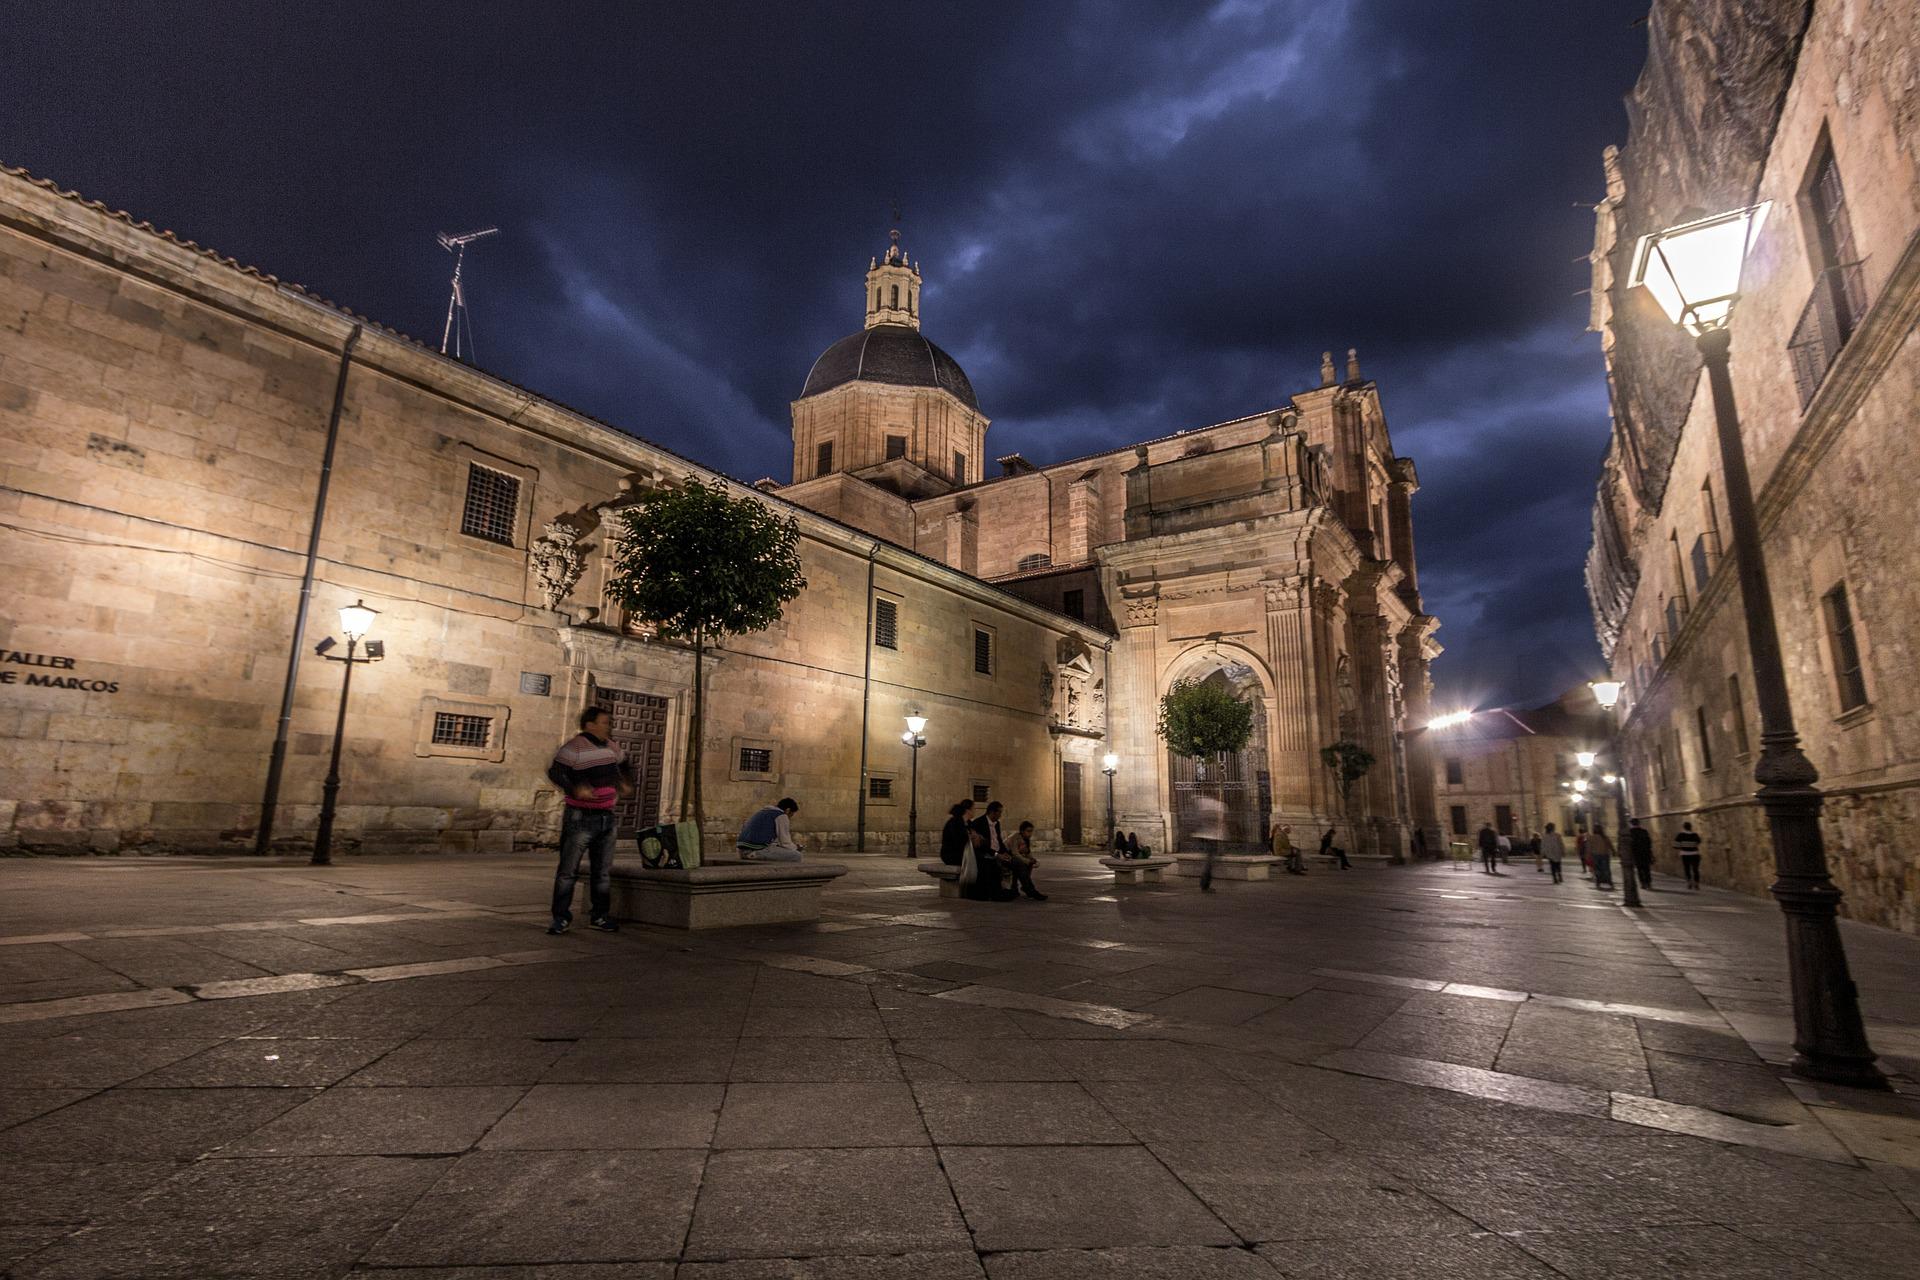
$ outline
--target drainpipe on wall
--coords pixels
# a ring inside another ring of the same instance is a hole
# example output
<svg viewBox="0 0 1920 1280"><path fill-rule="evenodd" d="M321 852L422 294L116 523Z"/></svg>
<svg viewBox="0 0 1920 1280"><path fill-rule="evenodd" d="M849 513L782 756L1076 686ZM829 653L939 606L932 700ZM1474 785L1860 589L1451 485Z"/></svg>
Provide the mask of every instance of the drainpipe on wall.
<svg viewBox="0 0 1920 1280"><path fill-rule="evenodd" d="M866 846L867 776L869 741L869 713L871 689L875 565L879 544L875 542L869 552L866 592L866 618L863 648L864 658L859 779L857 789L857 823L856 850L864 853Z"/></svg>
<svg viewBox="0 0 1920 1280"><path fill-rule="evenodd" d="M364 326L355 323L343 344L316 494L316 498L274 742L271 749L254 849L256 855L269 854L287 749L297 678L304 647L321 536L351 359Z"/></svg>

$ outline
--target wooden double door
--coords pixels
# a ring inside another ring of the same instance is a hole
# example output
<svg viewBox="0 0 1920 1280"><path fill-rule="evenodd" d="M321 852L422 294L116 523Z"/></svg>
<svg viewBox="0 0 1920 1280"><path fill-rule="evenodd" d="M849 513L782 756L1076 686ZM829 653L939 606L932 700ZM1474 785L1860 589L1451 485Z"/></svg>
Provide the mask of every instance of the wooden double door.
<svg viewBox="0 0 1920 1280"><path fill-rule="evenodd" d="M632 838L637 831L658 824L663 790L664 752L669 704L667 698L604 687L595 690L595 704L608 709L612 722L611 739L625 749L634 767L636 785L632 794L616 807L617 837Z"/></svg>

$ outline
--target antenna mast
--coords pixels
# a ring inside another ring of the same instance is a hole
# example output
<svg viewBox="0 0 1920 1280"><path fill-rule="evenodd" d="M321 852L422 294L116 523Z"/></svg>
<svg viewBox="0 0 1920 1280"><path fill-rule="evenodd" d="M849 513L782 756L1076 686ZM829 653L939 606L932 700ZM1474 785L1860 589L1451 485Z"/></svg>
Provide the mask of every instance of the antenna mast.
<svg viewBox="0 0 1920 1280"><path fill-rule="evenodd" d="M455 255L455 265L452 277L450 298L440 351L445 356L451 344L453 357L471 362L475 356L470 314L463 292L462 277L465 246L472 242L497 233L498 227L490 227L460 235L438 234L438 244Z"/></svg>

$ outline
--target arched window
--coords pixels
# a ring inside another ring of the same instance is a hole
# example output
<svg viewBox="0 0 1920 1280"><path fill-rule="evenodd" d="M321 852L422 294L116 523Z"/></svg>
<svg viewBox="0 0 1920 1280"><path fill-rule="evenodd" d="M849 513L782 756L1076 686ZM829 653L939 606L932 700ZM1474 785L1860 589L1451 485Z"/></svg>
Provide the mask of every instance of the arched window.
<svg viewBox="0 0 1920 1280"><path fill-rule="evenodd" d="M890 303L892 308L896 309L900 306L899 291L899 285L894 285L890 287Z"/></svg>
<svg viewBox="0 0 1920 1280"><path fill-rule="evenodd" d="M1042 551L1028 554L1020 558L1016 565L1016 571L1025 572L1050 567L1051 561L1049 553Z"/></svg>
<svg viewBox="0 0 1920 1280"><path fill-rule="evenodd" d="M881 291L877 285L873 297L873 310L878 311L881 306Z"/></svg>

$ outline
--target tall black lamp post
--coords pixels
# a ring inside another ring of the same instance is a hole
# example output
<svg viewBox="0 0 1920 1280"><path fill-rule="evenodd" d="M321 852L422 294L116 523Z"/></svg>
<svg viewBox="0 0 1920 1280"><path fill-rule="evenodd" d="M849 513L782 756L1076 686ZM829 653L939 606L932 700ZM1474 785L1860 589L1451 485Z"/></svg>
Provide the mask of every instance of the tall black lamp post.
<svg viewBox="0 0 1920 1280"><path fill-rule="evenodd" d="M1622 772L1610 772L1601 777L1602 784L1611 792L1616 860L1624 873L1622 907L1638 908L1644 905L1640 896L1637 863L1633 860L1627 828ZM1619 696L1620 686L1615 682L1588 682L1602 708L1610 711ZM1616 730L1610 736L1608 755L1616 771L1623 771ZM1583 770L1594 768L1599 754L1591 751L1576 752L1576 761ZM1604 696L1601 687L1603 683L1613 686L1611 697ZM1604 807L1604 802L1595 802L1597 810Z"/></svg>
<svg viewBox="0 0 1920 1280"><path fill-rule="evenodd" d="M1837 921L1840 892L1830 878L1819 817L1822 805L1817 772L1802 750L1793 720L1758 523L1729 370L1731 312L1739 299L1745 259L1770 207L1764 203L1677 226L1642 238L1635 251L1630 285L1645 285L1672 320L1692 334L1708 374L1723 472L1723 482L1761 724L1761 752L1755 768L1756 795L1768 818L1777 877L1770 889L1784 912L1795 1023L1795 1075L1857 1087L1887 1089L1866 1036Z"/></svg>
<svg viewBox="0 0 1920 1280"><path fill-rule="evenodd" d="M906 716L907 729L902 736L902 742L910 748L912 758L910 792L909 825L909 857L917 859L917 827L918 753L926 744L924 730L927 724L927 718L919 715Z"/></svg>
<svg viewBox="0 0 1920 1280"><path fill-rule="evenodd" d="M330 865L332 833L340 782L340 767L352 671L356 665L381 660L384 656L383 641L367 641L362 653L355 652L378 612L356 599L355 604L340 609L340 627L347 638L346 654L341 656L331 653L338 643L329 635L316 646L316 653L324 659L343 663L343 681L329 768L323 787L323 802L310 861L312 865Z"/></svg>
<svg viewBox="0 0 1920 1280"><path fill-rule="evenodd" d="M1107 819L1106 826L1108 833L1106 842L1107 852L1111 853L1116 832L1114 796L1114 783L1120 759L1116 753L1108 752L1103 756L1102 771L1107 777Z"/></svg>

